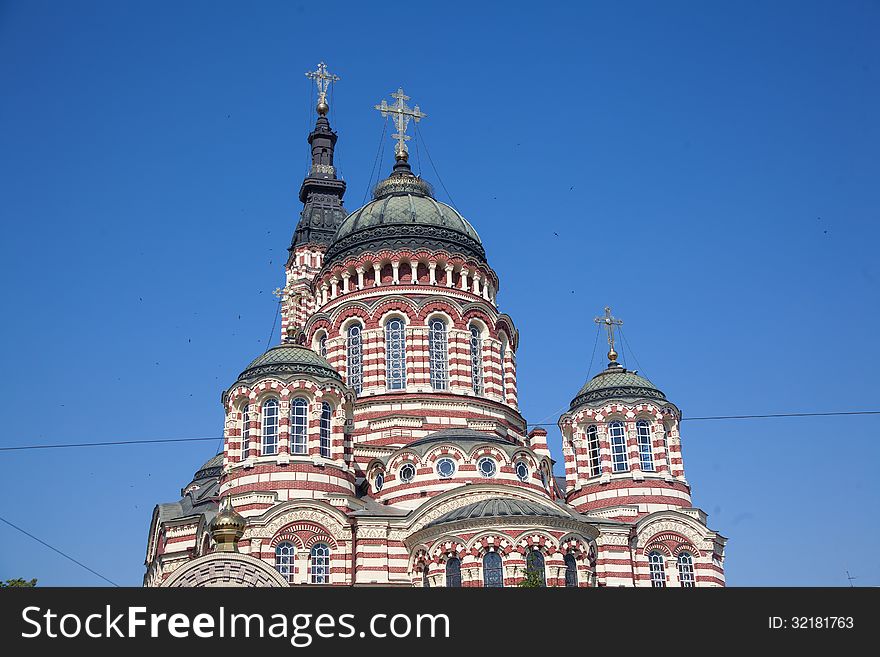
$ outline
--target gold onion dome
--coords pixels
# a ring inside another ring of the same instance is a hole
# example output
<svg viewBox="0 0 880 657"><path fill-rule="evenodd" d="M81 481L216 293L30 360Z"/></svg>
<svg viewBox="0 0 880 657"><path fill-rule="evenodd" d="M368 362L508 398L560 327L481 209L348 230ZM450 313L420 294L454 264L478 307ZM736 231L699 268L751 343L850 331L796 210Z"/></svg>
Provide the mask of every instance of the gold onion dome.
<svg viewBox="0 0 880 657"><path fill-rule="evenodd" d="M233 507L230 496L226 496L221 500L219 512L210 523L210 533L217 545L217 550L229 552L237 551L237 544L243 535L246 523L244 517L237 513Z"/></svg>

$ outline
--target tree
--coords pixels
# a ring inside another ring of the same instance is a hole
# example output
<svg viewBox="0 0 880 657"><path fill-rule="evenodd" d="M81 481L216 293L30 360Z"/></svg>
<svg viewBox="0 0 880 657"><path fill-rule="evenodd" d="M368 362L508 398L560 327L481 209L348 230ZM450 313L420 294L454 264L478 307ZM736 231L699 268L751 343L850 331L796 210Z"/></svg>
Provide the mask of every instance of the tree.
<svg viewBox="0 0 880 657"><path fill-rule="evenodd" d="M542 581L540 575L537 570L530 567L525 570L524 579L516 586L526 588L540 588L542 585Z"/></svg>
<svg viewBox="0 0 880 657"><path fill-rule="evenodd" d="M17 587L35 587L36 585L37 579L26 580L19 578L15 578L17 579L13 579L2 581L0 581L0 588Z"/></svg>

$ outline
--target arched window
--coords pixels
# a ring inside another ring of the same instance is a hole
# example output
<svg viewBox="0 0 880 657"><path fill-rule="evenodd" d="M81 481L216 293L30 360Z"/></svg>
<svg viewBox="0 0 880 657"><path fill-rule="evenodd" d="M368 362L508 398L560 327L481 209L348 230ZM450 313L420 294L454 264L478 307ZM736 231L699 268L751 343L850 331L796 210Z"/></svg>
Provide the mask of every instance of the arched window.
<svg viewBox="0 0 880 657"><path fill-rule="evenodd" d="M455 557L449 557L446 562L446 588L456 588L461 587L461 563L459 558Z"/></svg>
<svg viewBox="0 0 880 657"><path fill-rule="evenodd" d="M241 447L241 452L244 458L250 457L250 426L251 418L250 405L244 405L242 409Z"/></svg>
<svg viewBox="0 0 880 657"><path fill-rule="evenodd" d="M571 553L567 553L564 558L565 570L565 587L578 587L577 564L575 557Z"/></svg>
<svg viewBox="0 0 880 657"><path fill-rule="evenodd" d="M295 547L289 542L282 542L275 548L275 566L279 573L286 579L288 583L292 583L295 571Z"/></svg>
<svg viewBox="0 0 880 657"><path fill-rule="evenodd" d="M328 353L327 348L327 334L325 333L320 336L319 341L319 352L322 357L326 358Z"/></svg>
<svg viewBox="0 0 880 657"><path fill-rule="evenodd" d="M496 552L488 552L484 555L483 562L483 579L484 587L503 587L503 569L501 556Z"/></svg>
<svg viewBox="0 0 880 657"><path fill-rule="evenodd" d="M652 587L665 587L666 585L665 577L664 558L660 552L656 551L652 551L649 555L650 576Z"/></svg>
<svg viewBox="0 0 880 657"><path fill-rule="evenodd" d="M448 347L447 330L445 322L440 319L435 319L430 322L429 330L430 379L432 388L436 390L447 390L449 376L448 371Z"/></svg>
<svg viewBox="0 0 880 657"><path fill-rule="evenodd" d="M653 450L651 436L650 426L648 422L644 420L640 420L636 423L637 435L637 442L639 451L640 467L642 471L654 471Z"/></svg>
<svg viewBox="0 0 880 657"><path fill-rule="evenodd" d="M693 557L689 552L683 551L677 556L677 563L679 579L681 587L695 587L695 579L693 561Z"/></svg>
<svg viewBox="0 0 880 657"><path fill-rule="evenodd" d="M587 439L588 465L591 478L597 476L601 473L600 448L598 434L598 430L596 425L590 425L587 429Z"/></svg>
<svg viewBox="0 0 880 657"><path fill-rule="evenodd" d="M394 318L386 322L385 329L386 371L386 385L388 390L403 390L406 386L406 348L405 325L402 319Z"/></svg>
<svg viewBox="0 0 880 657"><path fill-rule="evenodd" d="M363 384L363 370L361 326L357 324L352 324L347 331L346 345L347 347L347 384L359 394L361 393Z"/></svg>
<svg viewBox="0 0 880 657"><path fill-rule="evenodd" d="M501 382L502 398L503 401L506 401L506 392L507 394L506 385L506 342L502 341L500 347Z"/></svg>
<svg viewBox="0 0 880 657"><path fill-rule="evenodd" d="M526 570L527 574L533 573L537 575L541 586L546 586L545 573L545 562L543 554L538 550L532 550L527 553L526 562Z"/></svg>
<svg viewBox="0 0 880 657"><path fill-rule="evenodd" d="M291 402L290 417L290 449L291 453L300 455L307 454L308 401L303 398L296 398Z"/></svg>
<svg viewBox="0 0 880 657"><path fill-rule="evenodd" d="M483 383L482 348L482 341L479 328L471 323L470 330L471 337L470 342L470 348L472 375L472 387L475 394L482 395L484 390Z"/></svg>
<svg viewBox="0 0 880 657"><path fill-rule="evenodd" d="M320 543L314 545L310 551L310 562L309 566L310 576L310 582L316 584L322 584L329 583L330 567L330 552L329 548L326 544Z"/></svg>
<svg viewBox="0 0 880 657"><path fill-rule="evenodd" d="M376 474L374 481L374 487L376 492L381 491L384 485L384 475L380 472Z"/></svg>
<svg viewBox="0 0 880 657"><path fill-rule="evenodd" d="M623 472L628 470L626 439L624 426L622 422L616 421L609 424L609 428L612 456L613 472Z"/></svg>
<svg viewBox="0 0 880 657"><path fill-rule="evenodd" d="M327 458L331 458L331 416L332 410L330 404L326 402L322 402L321 406L319 446L321 456Z"/></svg>
<svg viewBox="0 0 880 657"><path fill-rule="evenodd" d="M272 455L277 454L278 448L279 412L279 404L278 400L273 398L265 401L262 407L262 438L261 453L264 455Z"/></svg>
<svg viewBox="0 0 880 657"><path fill-rule="evenodd" d="M429 576L428 578L429 573L427 565L425 565L422 571L422 585L425 589L430 587Z"/></svg>

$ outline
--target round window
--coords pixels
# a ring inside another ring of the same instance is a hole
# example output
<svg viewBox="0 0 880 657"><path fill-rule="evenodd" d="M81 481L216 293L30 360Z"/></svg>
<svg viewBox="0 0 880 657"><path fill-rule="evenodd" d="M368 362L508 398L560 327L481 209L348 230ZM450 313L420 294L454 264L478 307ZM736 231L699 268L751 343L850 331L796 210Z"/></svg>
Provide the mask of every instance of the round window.
<svg viewBox="0 0 880 657"><path fill-rule="evenodd" d="M455 462L450 458L445 457L438 460L436 466L436 471L441 478L449 478L453 476L456 469Z"/></svg>
<svg viewBox="0 0 880 657"><path fill-rule="evenodd" d="M375 489L377 492L382 490L384 483L384 476L381 472L375 476Z"/></svg>
<svg viewBox="0 0 880 657"><path fill-rule="evenodd" d="M478 460L478 470L483 477L492 477L495 475L497 467L495 462L492 458L484 457Z"/></svg>
<svg viewBox="0 0 880 657"><path fill-rule="evenodd" d="M517 476L521 481L526 482L529 477L529 471L528 466L523 462L521 461L516 464L515 468L515 472Z"/></svg>
<svg viewBox="0 0 880 657"><path fill-rule="evenodd" d="M399 473L399 477L402 482L407 483L411 482L414 478L416 473L415 467L410 463L405 463L400 469Z"/></svg>

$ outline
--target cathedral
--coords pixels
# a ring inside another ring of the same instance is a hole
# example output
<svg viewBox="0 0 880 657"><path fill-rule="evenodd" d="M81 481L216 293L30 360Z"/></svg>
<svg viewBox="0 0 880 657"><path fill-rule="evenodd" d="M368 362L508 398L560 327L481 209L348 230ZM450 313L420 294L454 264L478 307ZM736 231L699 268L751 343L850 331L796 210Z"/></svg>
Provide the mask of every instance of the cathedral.
<svg viewBox="0 0 880 657"><path fill-rule="evenodd" d="M620 323L608 309L596 321L608 332L608 365L584 384L559 419L566 475L556 477L545 429L529 426L518 410L516 359L520 336L512 318L497 309L500 285L475 227L454 208L436 199L430 184L411 171L407 127L425 116L400 89L375 108L395 125L395 162L389 175L376 185L369 203L349 213L343 204L346 185L333 166L338 137L328 119L327 88L338 79L322 63L308 75L318 86L317 119L308 139L313 163L298 193L303 208L290 245L281 297L281 341L251 361L220 397L225 414L223 451L204 463L182 489L180 501L155 506L147 542L145 586L670 587L724 586L724 537L707 527L707 514L692 505L681 452L680 409L652 382L618 364L613 338Z"/></svg>

